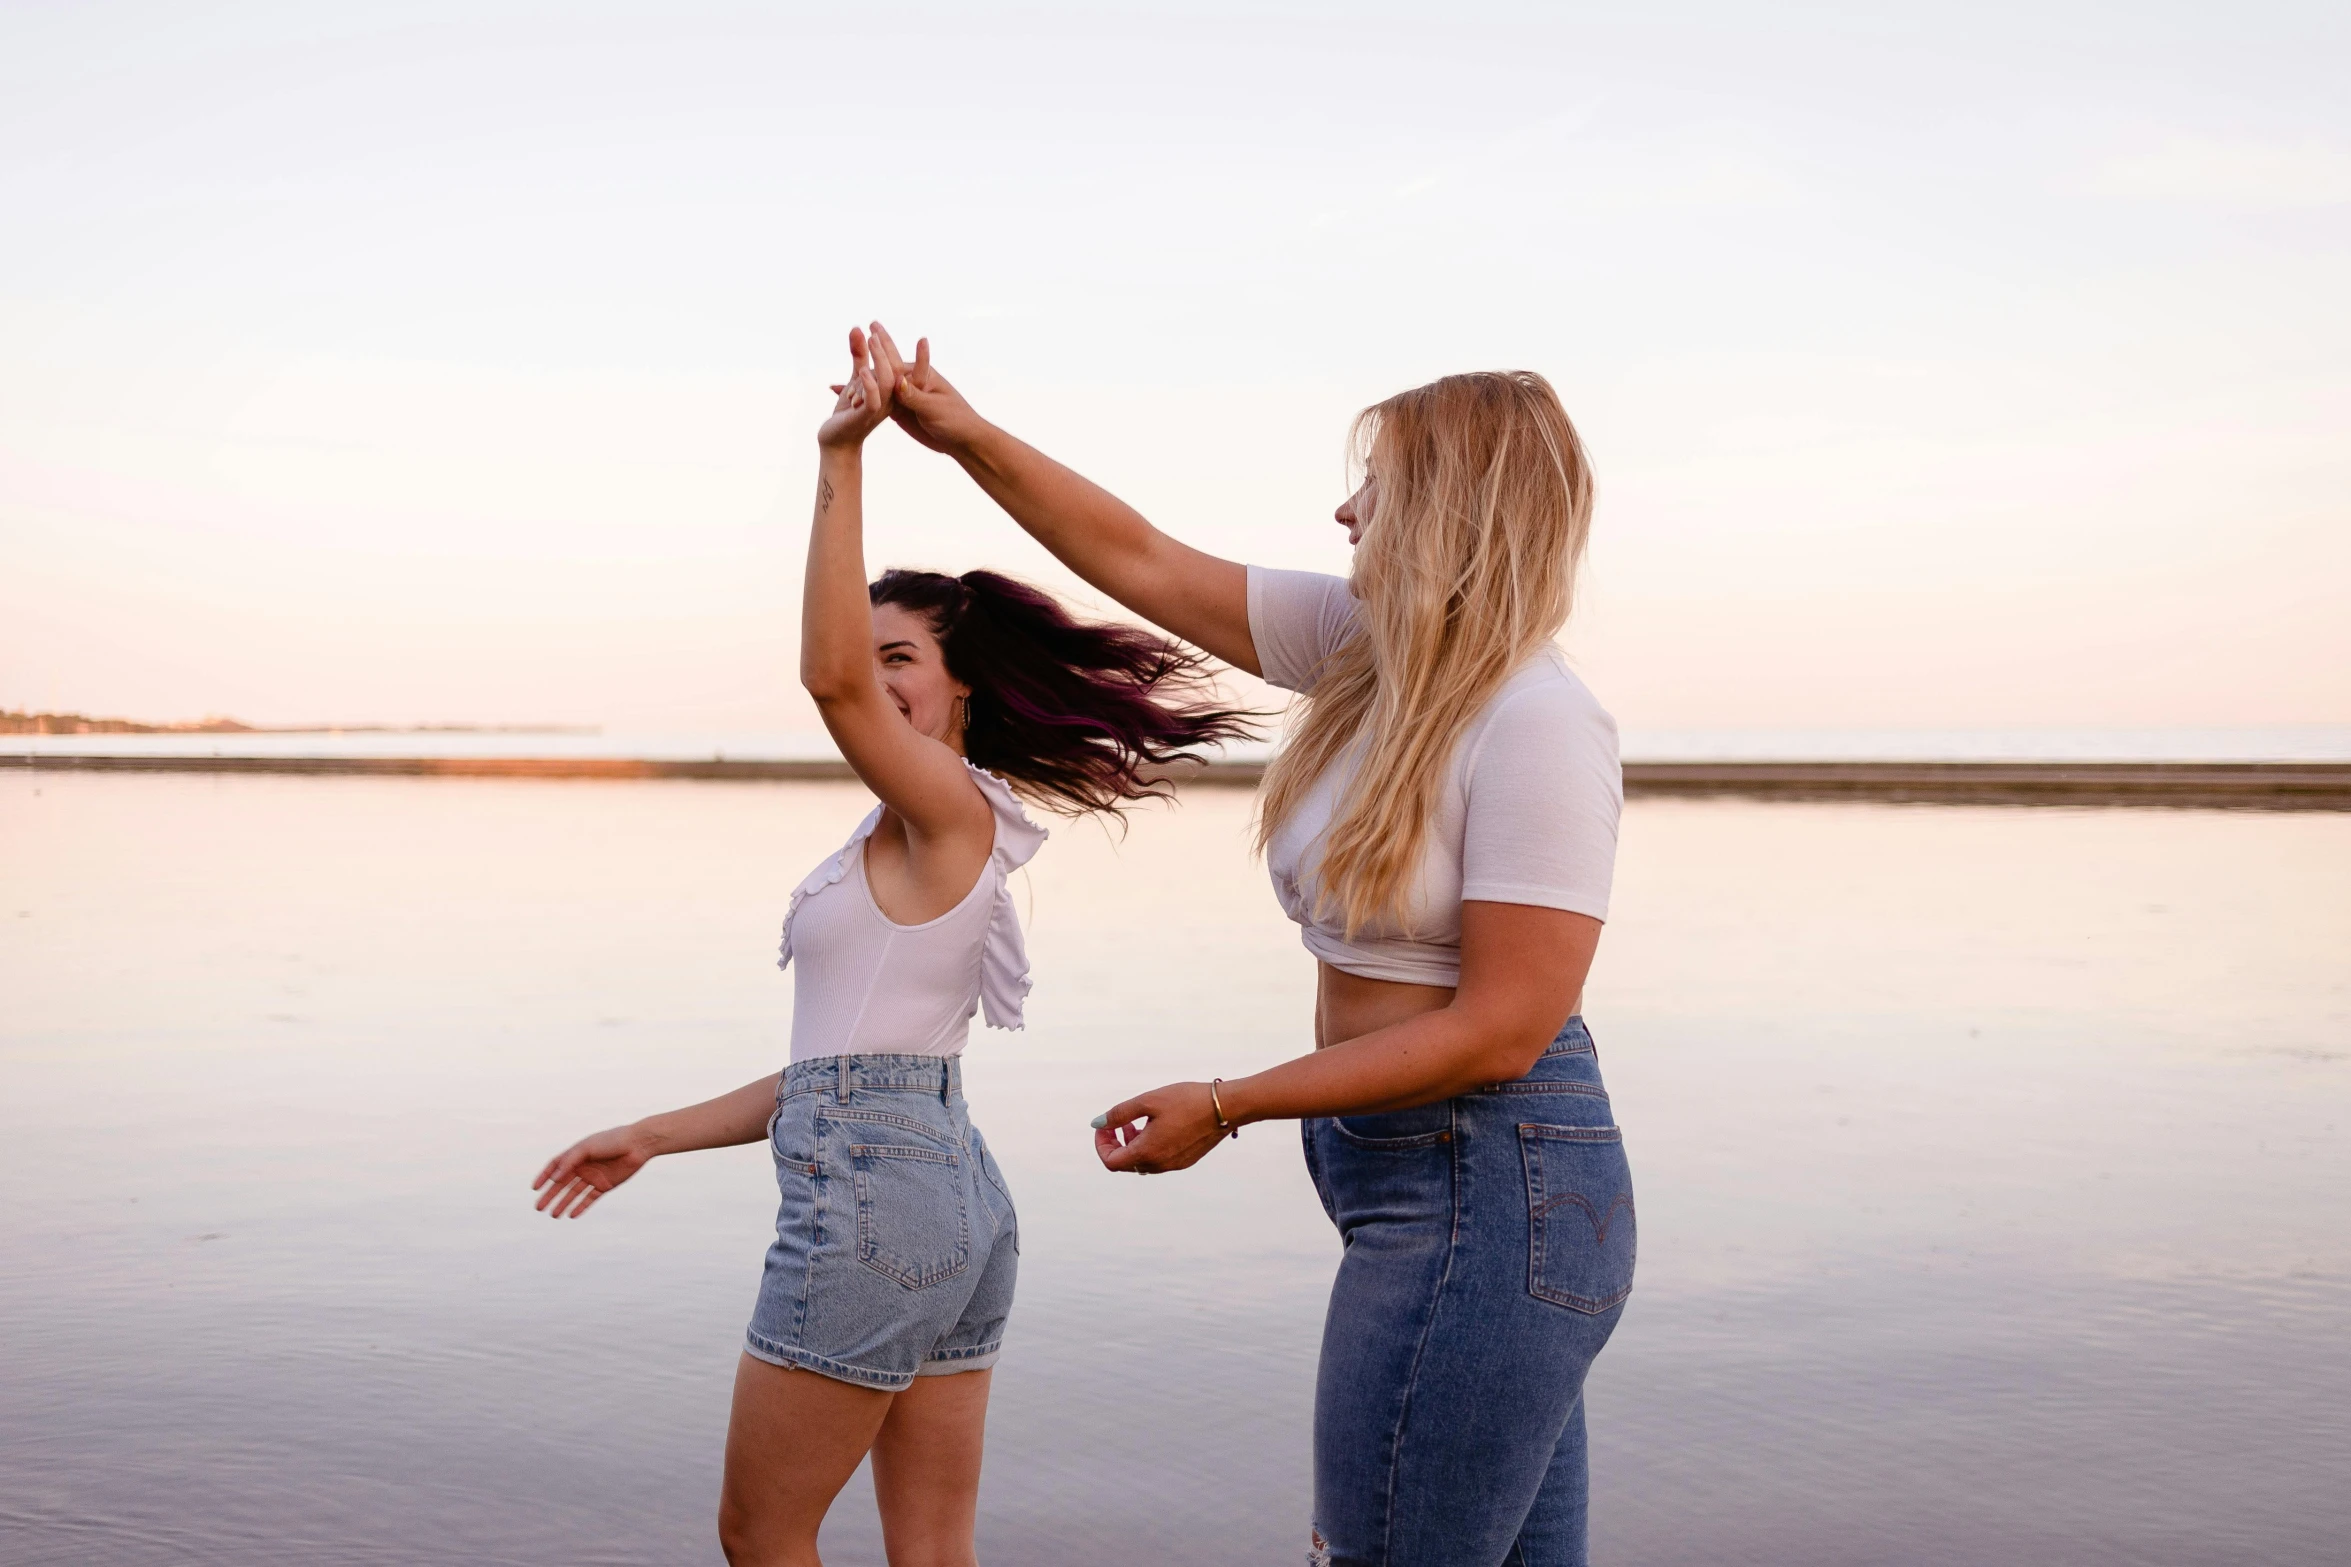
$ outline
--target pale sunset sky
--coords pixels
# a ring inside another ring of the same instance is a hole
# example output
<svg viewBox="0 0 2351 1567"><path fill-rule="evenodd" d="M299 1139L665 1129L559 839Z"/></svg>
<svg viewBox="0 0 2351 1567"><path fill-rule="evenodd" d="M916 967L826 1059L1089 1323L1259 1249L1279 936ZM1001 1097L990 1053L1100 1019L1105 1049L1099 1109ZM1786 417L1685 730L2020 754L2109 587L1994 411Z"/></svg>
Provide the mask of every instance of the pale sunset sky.
<svg viewBox="0 0 2351 1567"><path fill-rule="evenodd" d="M891 6L340 3L0 6L0 704L162 719L567 722L670 731L807 727L792 668L814 434L854 320L922 334L978 407L1204 547L1264 563L1343 571L1344 431L1363 403L1458 368L1534 367L1555 381L1593 453L1601 501L1570 653L1628 726L2351 723L2351 7L2250 4ZM884 431L869 459L869 561L1063 576L945 462Z"/></svg>

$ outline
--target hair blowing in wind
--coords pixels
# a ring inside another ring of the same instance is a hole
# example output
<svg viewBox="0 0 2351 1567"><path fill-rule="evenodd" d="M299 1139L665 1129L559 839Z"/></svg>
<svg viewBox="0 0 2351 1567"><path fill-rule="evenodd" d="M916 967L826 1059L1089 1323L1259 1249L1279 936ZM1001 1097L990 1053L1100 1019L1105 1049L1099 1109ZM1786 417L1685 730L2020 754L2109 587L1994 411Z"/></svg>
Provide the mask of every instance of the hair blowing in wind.
<svg viewBox="0 0 2351 1567"><path fill-rule="evenodd" d="M1351 586L1362 607L1355 632L1324 663L1265 782L1257 836L1261 849L1334 759L1359 744L1360 762L1328 828L1319 863L1320 898L1354 931L1378 919L1408 925L1409 878L1421 859L1430 811L1463 730L1510 675L1565 625L1589 528L1594 487L1580 439L1550 383L1531 371L1452 375L1389 398L1358 415L1351 444L1376 484L1376 503L1356 551Z"/></svg>
<svg viewBox="0 0 2351 1567"><path fill-rule="evenodd" d="M998 774L1035 803L1063 813L1117 812L1127 803L1171 794L1155 773L1173 763L1197 759L1201 749L1252 736L1252 712L1219 701L1208 657L1171 639L1130 625L1083 621L1071 616L1050 594L993 571L975 570L958 576L894 568L869 586L871 603L896 605L924 616L938 636L948 672L972 687L964 746L971 762Z"/></svg>

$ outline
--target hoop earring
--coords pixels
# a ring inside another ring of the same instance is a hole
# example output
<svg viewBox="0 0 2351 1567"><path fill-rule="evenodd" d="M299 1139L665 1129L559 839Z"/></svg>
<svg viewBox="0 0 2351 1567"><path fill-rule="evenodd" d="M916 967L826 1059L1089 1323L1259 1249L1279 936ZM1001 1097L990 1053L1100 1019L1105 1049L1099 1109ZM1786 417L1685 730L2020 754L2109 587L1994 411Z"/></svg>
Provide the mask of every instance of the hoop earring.
<svg viewBox="0 0 2351 1567"><path fill-rule="evenodd" d="M957 728L959 733L968 733L969 723L969 696L957 696L956 701Z"/></svg>

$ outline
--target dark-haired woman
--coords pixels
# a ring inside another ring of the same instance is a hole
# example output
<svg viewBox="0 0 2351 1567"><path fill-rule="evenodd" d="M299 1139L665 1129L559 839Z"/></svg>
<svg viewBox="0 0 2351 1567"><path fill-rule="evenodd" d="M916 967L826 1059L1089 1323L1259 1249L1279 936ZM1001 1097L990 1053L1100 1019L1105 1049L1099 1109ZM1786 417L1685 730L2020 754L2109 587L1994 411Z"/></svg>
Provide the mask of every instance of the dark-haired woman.
<svg viewBox="0 0 2351 1567"><path fill-rule="evenodd" d="M1324 1337L1315 1416L1315 1560L1347 1567L1577 1567L1586 1560L1585 1372L1615 1326L1633 1281L1634 1221L1628 1167L1579 1002L1607 910L1622 789L1615 726L1551 642L1567 617L1591 511L1591 480L1577 434L1549 384L1527 371L1451 375L1365 409L1355 429L1364 483L1335 513L1357 551L1349 578L1245 566L1188 548L1094 485L978 417L918 352L907 367L877 327L880 356L903 375L893 415L925 444L949 453L1019 523L1092 584L1168 630L1301 696L1298 720L1266 780L1259 829L1278 897L1319 963L1315 1052L1244 1078L1168 1085L1115 1106L1095 1125L1105 1165L1141 1173L1185 1168L1249 1121L1300 1119L1310 1174L1345 1243Z"/></svg>
<svg viewBox="0 0 2351 1567"><path fill-rule="evenodd" d="M851 332L852 371L819 435L820 477L806 569L800 676L845 758L882 802L790 898L781 960L797 969L789 1067L720 1098L590 1136L550 1161L533 1185L550 1215L577 1217L657 1155L769 1140L782 1202L737 1375L718 1522L730 1563L815 1564L818 1528L832 1500L870 1451L886 1546L893 1562L971 1563L985 1409L1018 1268L1014 1208L1002 1177L964 1107L957 1060L976 1009L992 1027L1021 1027L1029 972L1005 878L1045 841L1020 800L1071 814L1111 810L1155 792L1145 771L1242 731L1242 716L1208 697L1200 657L1134 628L1078 623L1048 596L991 573L892 572L868 586L861 542L861 443L890 413L896 376Z"/></svg>

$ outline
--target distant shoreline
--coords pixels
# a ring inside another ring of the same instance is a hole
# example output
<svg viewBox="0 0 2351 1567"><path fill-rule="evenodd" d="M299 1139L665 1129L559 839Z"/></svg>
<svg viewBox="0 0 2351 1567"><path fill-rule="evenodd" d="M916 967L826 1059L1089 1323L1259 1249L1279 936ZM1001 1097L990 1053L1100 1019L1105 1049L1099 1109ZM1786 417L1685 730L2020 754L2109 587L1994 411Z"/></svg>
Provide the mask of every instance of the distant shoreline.
<svg viewBox="0 0 2351 1567"><path fill-rule="evenodd" d="M0 736L138 735L145 736L340 734L547 734L592 735L602 732L597 726L546 724L357 724L309 723L290 725L251 725L232 718L214 717L184 722L154 723L81 714L0 710Z"/></svg>
<svg viewBox="0 0 2351 1567"><path fill-rule="evenodd" d="M2280 810L2351 810L2351 762L1729 761L1628 761L1624 766L1626 792L1633 796L1728 796L1785 800L1841 800L1931 804L2122 805ZM340 757L0 753L0 766L40 771L185 772L322 776L450 777L559 780L848 781L855 775L837 759L679 760L599 757ZM1172 770L1165 776L1176 783L1251 787L1263 776L1263 762L1233 761Z"/></svg>

